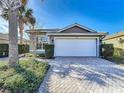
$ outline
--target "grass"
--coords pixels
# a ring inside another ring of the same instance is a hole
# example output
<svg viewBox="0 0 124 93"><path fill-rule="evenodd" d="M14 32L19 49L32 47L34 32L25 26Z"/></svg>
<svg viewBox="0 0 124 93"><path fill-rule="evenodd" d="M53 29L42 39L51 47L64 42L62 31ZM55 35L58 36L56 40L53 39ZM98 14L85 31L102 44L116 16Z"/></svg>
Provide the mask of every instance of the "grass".
<svg viewBox="0 0 124 93"><path fill-rule="evenodd" d="M49 67L48 63L44 63L31 60L21 60L19 63L18 67L13 68L9 68L7 62L0 62L0 93L8 93L5 91L12 91L9 93L37 93L37 91Z"/></svg>

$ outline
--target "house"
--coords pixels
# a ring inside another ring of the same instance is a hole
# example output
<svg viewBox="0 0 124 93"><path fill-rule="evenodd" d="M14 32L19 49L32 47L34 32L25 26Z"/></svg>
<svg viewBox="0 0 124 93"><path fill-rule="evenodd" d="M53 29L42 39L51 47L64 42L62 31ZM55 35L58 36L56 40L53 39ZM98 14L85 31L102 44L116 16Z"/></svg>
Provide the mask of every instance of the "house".
<svg viewBox="0 0 124 93"><path fill-rule="evenodd" d="M113 44L113 47L116 48L124 49L124 32L118 32L118 33L111 35L108 36L103 39L103 43L108 44Z"/></svg>
<svg viewBox="0 0 124 93"><path fill-rule="evenodd" d="M0 33L0 44L5 44L9 42L8 35L6 34Z"/></svg>
<svg viewBox="0 0 124 93"><path fill-rule="evenodd" d="M36 49L36 47L38 44L39 43L45 43L54 44L54 54L55 58L57 56L90 56L99 57L100 48L101 40L105 35L106 37L106 33L99 33L91 29L76 23L74 24L73 24L61 29L42 29L30 30L26 30L28 31L26 32L30 34L30 40L32 41L31 45L30 43L31 49Z"/></svg>
<svg viewBox="0 0 124 93"><path fill-rule="evenodd" d="M0 44L8 44L9 43L9 39L8 34L2 33L0 33ZM25 44L29 44L29 40L25 39L24 38L22 43ZM20 44L20 39L18 39L18 44Z"/></svg>
<svg viewBox="0 0 124 93"><path fill-rule="evenodd" d="M124 58L124 32L118 32L118 33L111 35L108 36L103 39L103 43L106 45L111 45L113 48L113 56L120 57L120 58Z"/></svg>

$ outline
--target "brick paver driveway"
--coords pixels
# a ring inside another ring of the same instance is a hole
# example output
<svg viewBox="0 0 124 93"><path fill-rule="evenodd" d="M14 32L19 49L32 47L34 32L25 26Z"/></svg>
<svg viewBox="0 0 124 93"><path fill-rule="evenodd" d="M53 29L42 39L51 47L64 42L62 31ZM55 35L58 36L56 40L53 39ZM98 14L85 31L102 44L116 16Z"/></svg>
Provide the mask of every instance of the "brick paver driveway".
<svg viewBox="0 0 124 93"><path fill-rule="evenodd" d="M50 61L51 67L46 77L39 90L40 92L41 93L124 93L124 68L115 64L112 63L106 60L98 58L61 58L61 57Z"/></svg>

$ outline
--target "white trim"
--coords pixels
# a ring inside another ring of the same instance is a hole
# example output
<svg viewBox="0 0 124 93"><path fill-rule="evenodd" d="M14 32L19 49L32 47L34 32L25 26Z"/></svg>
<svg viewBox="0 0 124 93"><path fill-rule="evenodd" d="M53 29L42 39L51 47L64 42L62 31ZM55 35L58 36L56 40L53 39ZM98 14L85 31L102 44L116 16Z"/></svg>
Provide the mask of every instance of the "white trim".
<svg viewBox="0 0 124 93"><path fill-rule="evenodd" d="M99 39L99 37L54 37L54 40L58 38L59 39L64 38L68 38L72 39L70 38L79 39L84 39L82 38L89 39L93 39L94 38Z"/></svg>
<svg viewBox="0 0 124 93"><path fill-rule="evenodd" d="M66 38L69 39L67 38L72 39L84 39L82 38L87 39L96 39L96 57L99 57L99 43L100 45L99 41L99 37L54 37L54 46L55 44L56 42L55 43L56 39L62 39ZM55 50L56 46L55 46L54 47L54 57L55 55Z"/></svg>
<svg viewBox="0 0 124 93"><path fill-rule="evenodd" d="M97 57L101 56L100 55L100 39L98 37L96 40L97 52Z"/></svg>
<svg viewBox="0 0 124 93"><path fill-rule="evenodd" d="M84 36L87 35L91 36L95 35L96 37L96 35L101 36L105 36L107 34L105 33L49 33L46 35L50 36L51 35L55 36L56 34L56 36L59 35L57 36L64 35L62 36L75 35L80 36L80 35Z"/></svg>

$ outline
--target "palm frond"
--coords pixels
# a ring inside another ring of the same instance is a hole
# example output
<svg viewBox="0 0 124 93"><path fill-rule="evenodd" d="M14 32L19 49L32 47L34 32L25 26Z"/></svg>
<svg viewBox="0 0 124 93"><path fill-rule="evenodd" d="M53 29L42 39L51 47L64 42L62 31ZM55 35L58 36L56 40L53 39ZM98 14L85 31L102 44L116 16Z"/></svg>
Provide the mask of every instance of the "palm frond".
<svg viewBox="0 0 124 93"><path fill-rule="evenodd" d="M34 26L36 22L36 18L32 16L32 17L29 18L29 25L30 23L33 27Z"/></svg>
<svg viewBox="0 0 124 93"><path fill-rule="evenodd" d="M9 18L8 9L4 9L6 8L2 9L2 12L1 17L5 19L6 20L10 19Z"/></svg>
<svg viewBox="0 0 124 93"><path fill-rule="evenodd" d="M6 20L8 20L9 16L8 11L9 6L8 8L9 4L9 0L0 0L0 9L1 13L0 17L1 15L3 19L4 18Z"/></svg>
<svg viewBox="0 0 124 93"><path fill-rule="evenodd" d="M33 10L31 9L27 9L25 15L27 17L28 17L32 16L33 12Z"/></svg>
<svg viewBox="0 0 124 93"><path fill-rule="evenodd" d="M5 20L9 20L9 18L8 14L5 13L5 14L0 15L3 17L1 18L4 18Z"/></svg>
<svg viewBox="0 0 124 93"><path fill-rule="evenodd" d="M26 9L25 6L21 6L19 9L19 13L20 15L24 13L25 11L26 13Z"/></svg>

